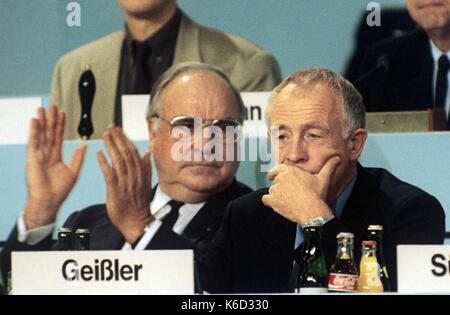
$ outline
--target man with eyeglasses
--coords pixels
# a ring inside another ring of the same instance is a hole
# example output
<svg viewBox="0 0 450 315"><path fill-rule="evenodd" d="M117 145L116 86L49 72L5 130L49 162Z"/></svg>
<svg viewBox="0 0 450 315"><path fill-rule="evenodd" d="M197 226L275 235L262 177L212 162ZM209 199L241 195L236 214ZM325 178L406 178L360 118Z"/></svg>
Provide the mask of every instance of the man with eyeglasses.
<svg viewBox="0 0 450 315"><path fill-rule="evenodd" d="M237 153L239 130L245 115L245 109L240 95L223 72L214 66L198 63L188 63L175 66L164 73L156 83L152 92L147 114L150 143L149 151L140 157L135 147L120 128L110 125L102 137L111 160L110 165L101 151L96 154L105 179L107 191L106 204L92 206L71 215L63 225L70 229L84 228L90 230L91 250L108 250L179 249L194 248L197 259L201 260L220 225L226 205L232 200L251 191L248 187L236 181L235 176L239 165ZM10 255L12 251L47 250L54 247L51 236L58 210L74 186L80 172L86 149L85 145L78 146L69 165L65 165L61 158L65 117L55 106L51 106L47 118L44 109L39 109L38 117L32 120L27 157L27 174L28 202L1 253L1 269L5 278L11 267ZM152 190L150 156L153 155L159 182Z"/></svg>

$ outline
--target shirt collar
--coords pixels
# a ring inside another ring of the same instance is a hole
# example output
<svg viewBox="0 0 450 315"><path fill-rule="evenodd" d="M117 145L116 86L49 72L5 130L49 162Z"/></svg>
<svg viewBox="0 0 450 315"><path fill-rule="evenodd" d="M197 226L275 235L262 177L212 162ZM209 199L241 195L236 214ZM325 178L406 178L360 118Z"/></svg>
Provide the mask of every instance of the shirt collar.
<svg viewBox="0 0 450 315"><path fill-rule="evenodd" d="M430 38L429 40L431 48L431 50L433 58L435 64L437 64L438 61L441 56L441 55L446 54L449 58L450 60L450 51L444 52L441 51L434 43Z"/></svg>
<svg viewBox="0 0 450 315"><path fill-rule="evenodd" d="M344 190L339 196L336 201L336 203L332 206L332 210L335 216L336 216L339 220L341 216L344 208L352 191L355 184L357 175L355 175L351 180Z"/></svg>
<svg viewBox="0 0 450 315"><path fill-rule="evenodd" d="M181 20L181 11L177 8L174 14L168 22L160 29L155 33L141 43L145 43L150 49L155 50L162 50L171 43L175 43L176 39L178 33ZM132 56L133 47L134 43L140 43L133 39L127 25L125 23L125 37L124 42L127 50Z"/></svg>
<svg viewBox="0 0 450 315"><path fill-rule="evenodd" d="M171 200L171 198L161 190L160 185L157 185L155 193L152 200L150 204L150 211L153 216Z"/></svg>
<svg viewBox="0 0 450 315"><path fill-rule="evenodd" d="M172 198L166 194L161 190L160 185L157 185L153 198L150 204L150 211L152 215L156 215L162 208L168 204L168 202L172 200ZM188 209L199 209L207 202L205 201L201 201L203 202L195 203L185 203L185 205L181 208L187 208L185 207L186 205ZM180 211L181 213L181 209L180 207Z"/></svg>

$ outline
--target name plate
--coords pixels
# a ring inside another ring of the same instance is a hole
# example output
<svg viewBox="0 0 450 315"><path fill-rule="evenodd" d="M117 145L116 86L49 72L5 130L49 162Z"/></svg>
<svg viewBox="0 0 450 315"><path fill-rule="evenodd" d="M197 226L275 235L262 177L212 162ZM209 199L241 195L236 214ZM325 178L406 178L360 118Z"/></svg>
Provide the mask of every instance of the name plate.
<svg viewBox="0 0 450 315"><path fill-rule="evenodd" d="M129 295L146 294L194 294L194 286L193 250L157 250L153 251L81 251L37 252L12 252L12 294L45 294L49 295L74 294L92 295L97 294L125 294Z"/></svg>
<svg viewBox="0 0 450 315"><path fill-rule="evenodd" d="M122 120L123 128L128 137L133 140L148 140L148 132L146 120L146 110L150 99L150 95L122 95ZM247 110L247 114L243 126L244 135L254 137L267 135L267 130L265 122L265 113L267 102L271 92L242 92L241 95Z"/></svg>
<svg viewBox="0 0 450 315"><path fill-rule="evenodd" d="M450 293L450 245L399 245L397 248L398 291L401 293Z"/></svg>
<svg viewBox="0 0 450 315"><path fill-rule="evenodd" d="M0 144L22 144L27 143L29 133L30 119L36 116L37 110L42 104L41 98L37 97L31 97L29 98L14 98L0 99Z"/></svg>

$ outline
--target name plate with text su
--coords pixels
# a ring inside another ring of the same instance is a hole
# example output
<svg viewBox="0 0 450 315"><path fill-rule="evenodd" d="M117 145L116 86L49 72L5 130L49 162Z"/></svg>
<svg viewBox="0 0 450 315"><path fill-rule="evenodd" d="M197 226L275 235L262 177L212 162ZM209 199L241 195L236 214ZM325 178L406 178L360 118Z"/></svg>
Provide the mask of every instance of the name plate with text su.
<svg viewBox="0 0 450 315"><path fill-rule="evenodd" d="M397 248L398 292L402 293L450 293L450 245L399 245Z"/></svg>

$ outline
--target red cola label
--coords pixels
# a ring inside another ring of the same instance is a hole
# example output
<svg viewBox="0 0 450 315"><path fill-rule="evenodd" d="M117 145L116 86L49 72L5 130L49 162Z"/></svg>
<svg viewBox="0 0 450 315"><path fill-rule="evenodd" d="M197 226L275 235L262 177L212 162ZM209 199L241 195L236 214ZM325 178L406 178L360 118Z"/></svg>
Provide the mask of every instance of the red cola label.
<svg viewBox="0 0 450 315"><path fill-rule="evenodd" d="M329 278L329 283L328 288L330 291L351 292L356 292L357 288L358 275L348 274L330 273Z"/></svg>

